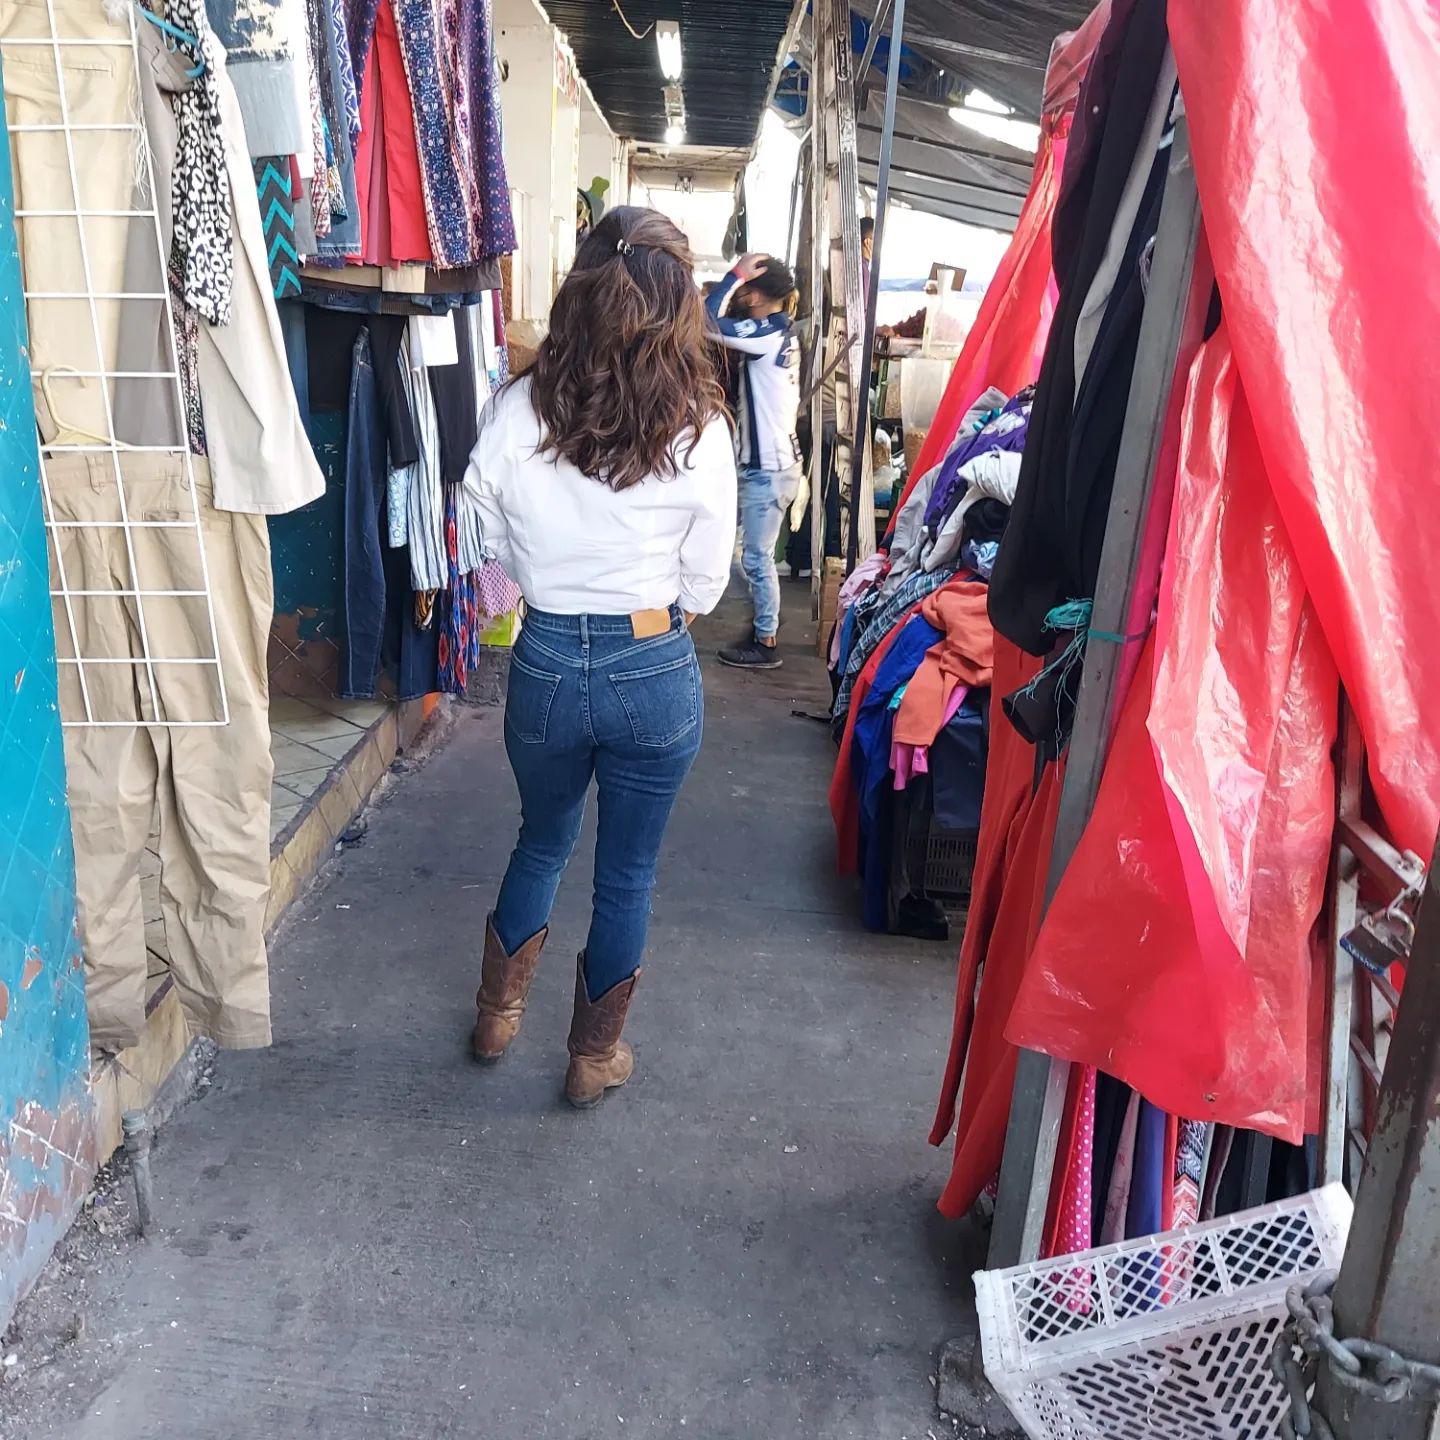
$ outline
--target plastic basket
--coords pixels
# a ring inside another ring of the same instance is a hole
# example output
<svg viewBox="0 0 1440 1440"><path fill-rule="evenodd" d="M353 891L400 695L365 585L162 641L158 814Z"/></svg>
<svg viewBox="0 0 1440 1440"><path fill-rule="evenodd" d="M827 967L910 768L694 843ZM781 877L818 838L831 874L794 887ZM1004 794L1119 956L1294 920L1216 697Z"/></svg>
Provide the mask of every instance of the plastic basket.
<svg viewBox="0 0 1440 1440"><path fill-rule="evenodd" d="M977 1273L976 1282L985 1374L1032 1440L1273 1440L1286 1407L1286 1393L1267 1363L1286 1316L1285 1293L1290 1284L1339 1267L1351 1216L1351 1198L1338 1183L1302 1196L1183 1229L1007 1270Z"/></svg>
<svg viewBox="0 0 1440 1440"><path fill-rule="evenodd" d="M922 873L926 892L952 910L965 910L969 904L978 842L978 832L973 830L959 831L946 830L933 821L925 841Z"/></svg>

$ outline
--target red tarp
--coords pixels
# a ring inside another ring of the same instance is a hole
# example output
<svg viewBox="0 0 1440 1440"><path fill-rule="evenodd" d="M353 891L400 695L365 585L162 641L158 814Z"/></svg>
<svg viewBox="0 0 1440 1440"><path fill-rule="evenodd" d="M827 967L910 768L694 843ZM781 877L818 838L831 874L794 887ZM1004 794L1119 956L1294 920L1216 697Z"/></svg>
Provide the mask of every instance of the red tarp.
<svg viewBox="0 0 1440 1440"><path fill-rule="evenodd" d="M1440 447L1440 408L1429 401L1440 379L1440 94L1432 63L1440 48L1440 7L1418 0L1318 0L1299 8L1279 0L1170 0L1169 14L1203 210L1226 319L1193 368L1158 619L1123 709L1094 816L1031 953L1032 914L1021 900L1036 858L1008 850L1009 885L987 873L980 923L962 951L955 1048L933 1139L947 1130L964 1046L974 1031L954 1169L941 1209L965 1209L998 1161L1014 1051L982 1031L987 1018L1015 1042L1105 1068L1172 1113L1255 1126L1292 1139L1316 1123L1316 987L1309 943L1333 827L1330 757L1339 680L1355 705L1383 815L1399 841L1428 859L1440 814L1440 666L1433 654L1440 623L1440 512L1431 473ZM1013 796L992 820L988 784L985 824L1000 844L1018 819ZM988 974L972 1017L972 991L982 958ZM1014 893L1015 913L996 906L1001 893Z"/></svg>
<svg viewBox="0 0 1440 1440"><path fill-rule="evenodd" d="M1334 823L1331 745L1338 701L1335 673L1259 458L1254 429L1222 328L1197 357L1190 381L1158 622L1124 706L1090 823L1068 867L1026 966L1005 1033L1013 1043L1099 1066L1169 1112L1270 1131L1298 1141L1306 1129L1312 926L1320 908Z"/></svg>
<svg viewBox="0 0 1440 1440"><path fill-rule="evenodd" d="M1440 441L1440 250L1440 7L1429 0L1170 0L1170 27L1189 119L1199 192L1240 376L1255 408L1259 447L1290 542L1366 742L1378 801L1398 840L1428 861L1440 814L1440 564L1440 516L1435 478Z"/></svg>
<svg viewBox="0 0 1440 1440"><path fill-rule="evenodd" d="M1306 1102L1311 926L1319 908L1333 826L1332 744L1338 672L1357 711L1383 816L1403 844L1429 857L1440 809L1440 754L1437 748L1440 517L1432 475L1440 443L1440 409L1425 402L1440 374L1440 89L1434 82L1440 12L1410 0L1292 7L1273 0L1172 0L1170 14L1202 205L1227 323L1196 362L1156 631L1121 718L1094 815L1039 936L1006 1030L1014 1042L1101 1066L1180 1115L1251 1125L1294 1140L1315 1121L1315 1094Z"/></svg>

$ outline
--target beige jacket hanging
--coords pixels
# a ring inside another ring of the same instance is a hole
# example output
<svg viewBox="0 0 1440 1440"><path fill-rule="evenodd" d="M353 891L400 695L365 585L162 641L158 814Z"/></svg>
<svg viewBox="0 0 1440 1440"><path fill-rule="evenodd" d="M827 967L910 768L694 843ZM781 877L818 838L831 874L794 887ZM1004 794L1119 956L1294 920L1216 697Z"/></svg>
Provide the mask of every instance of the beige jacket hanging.
<svg viewBox="0 0 1440 1440"><path fill-rule="evenodd" d="M324 480L304 430L291 380L271 284L258 201L239 105L217 46L225 155L233 205L234 279L231 322L224 326L199 325L198 377L216 509L279 515L303 506L323 494ZM176 132L169 97L189 86L186 57L166 50L162 33L149 24L139 25L141 105L153 156L162 240L168 254L172 231L171 185L176 156ZM143 418L133 407L117 406L117 424L131 443L143 443ZM134 337L137 345L147 342L167 359L156 368L168 368L168 346L158 328L152 337ZM128 368L144 369L126 334L120 344ZM173 432L159 443L173 443Z"/></svg>

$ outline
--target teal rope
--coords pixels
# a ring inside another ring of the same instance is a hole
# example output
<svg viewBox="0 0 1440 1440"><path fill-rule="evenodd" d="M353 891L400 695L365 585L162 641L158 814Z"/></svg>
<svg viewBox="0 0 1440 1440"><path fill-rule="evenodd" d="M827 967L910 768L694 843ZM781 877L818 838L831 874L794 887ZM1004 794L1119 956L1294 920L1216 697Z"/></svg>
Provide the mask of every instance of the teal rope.
<svg viewBox="0 0 1440 1440"><path fill-rule="evenodd" d="M1089 599L1071 599L1052 608L1043 619L1042 630L1052 633L1072 631L1072 638L1064 648L1045 665L1019 693L1033 695L1043 681L1056 672L1062 673L1061 687L1068 683L1069 673L1077 664L1088 640L1093 639L1116 644L1125 644L1148 637L1148 630L1129 634L1100 630L1088 626L1094 603Z"/></svg>
<svg viewBox="0 0 1440 1440"><path fill-rule="evenodd" d="M137 8L143 17L166 34L187 45L196 54L200 54L200 41L196 36L174 25L167 20L143 6L137 4ZM186 72L187 78L194 79L205 73L207 66L201 58L197 64Z"/></svg>

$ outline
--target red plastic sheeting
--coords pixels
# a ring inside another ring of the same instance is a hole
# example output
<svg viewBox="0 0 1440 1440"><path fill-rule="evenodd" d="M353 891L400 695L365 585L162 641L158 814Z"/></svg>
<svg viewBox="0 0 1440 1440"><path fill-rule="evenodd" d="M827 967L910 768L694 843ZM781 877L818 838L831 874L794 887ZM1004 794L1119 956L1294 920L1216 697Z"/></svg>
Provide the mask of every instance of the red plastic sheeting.
<svg viewBox="0 0 1440 1440"><path fill-rule="evenodd" d="M1005 1040L1004 1029L1040 919L1063 767L1047 766L1036 791L1034 749L998 714L992 727L977 852L965 932L960 954L951 1049L929 1141L938 1147L956 1126L956 1143L950 1178L939 1200L940 1211L952 1219L964 1215L999 1169L1016 1067L1016 1049ZM1007 694L1030 681L1042 664L997 633L994 646L992 696Z"/></svg>
<svg viewBox="0 0 1440 1440"><path fill-rule="evenodd" d="M1066 146L1081 81L1109 11L1109 0L1103 0L1079 29L1058 39L1049 63L1040 138L1031 185L1010 243L990 283L954 367L924 445L902 491L902 503L918 480L943 458L954 439L963 416L988 386L996 386L1009 397L1037 378L1057 296L1051 268L1050 227L1060 189Z"/></svg>
<svg viewBox="0 0 1440 1440"><path fill-rule="evenodd" d="M1255 425L1222 327L1198 355L1190 377L1158 623L1124 705L1092 817L1043 924L1018 989L1005 1034L1012 1043L1098 1066L1171 1113L1260 1129L1297 1142L1319 1112L1310 1084L1311 931L1321 905L1334 822L1333 733L1339 698L1336 674L1260 456Z"/></svg>
<svg viewBox="0 0 1440 1440"><path fill-rule="evenodd" d="M1256 408L1259 446L1296 558L1363 732L1378 800L1396 839L1428 860L1440 817L1440 514L1435 479L1440 446L1440 299L1440 4L1419 0L1169 0L1170 27L1189 119L1199 192L1240 374Z"/></svg>

